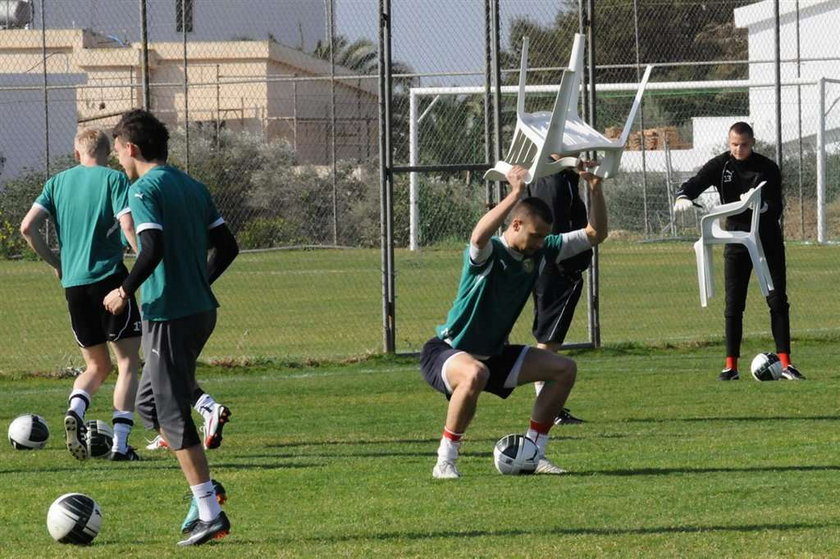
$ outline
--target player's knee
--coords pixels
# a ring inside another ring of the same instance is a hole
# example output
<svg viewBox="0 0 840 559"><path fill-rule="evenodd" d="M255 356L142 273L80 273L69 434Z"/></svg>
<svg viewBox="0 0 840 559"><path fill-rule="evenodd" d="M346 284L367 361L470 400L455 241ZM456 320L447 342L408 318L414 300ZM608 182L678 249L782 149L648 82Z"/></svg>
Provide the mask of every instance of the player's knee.
<svg viewBox="0 0 840 559"><path fill-rule="evenodd" d="M471 365L464 375L461 385L471 392L481 392L486 385L489 379L489 370L484 364L476 364L475 365Z"/></svg>
<svg viewBox="0 0 840 559"><path fill-rule="evenodd" d="M789 307L788 299L786 293L781 293L773 289L769 294L766 299L770 311L774 313L783 313L788 311Z"/></svg>
<svg viewBox="0 0 840 559"><path fill-rule="evenodd" d="M574 384L577 372L577 365L575 361L567 358L557 358L554 363L552 369L555 381L565 384Z"/></svg>

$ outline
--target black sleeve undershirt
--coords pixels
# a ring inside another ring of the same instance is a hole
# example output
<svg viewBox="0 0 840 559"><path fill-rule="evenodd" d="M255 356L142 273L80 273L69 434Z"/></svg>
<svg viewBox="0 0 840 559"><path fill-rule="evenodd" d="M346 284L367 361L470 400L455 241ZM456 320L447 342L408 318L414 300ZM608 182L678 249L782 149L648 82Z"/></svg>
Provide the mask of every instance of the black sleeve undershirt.
<svg viewBox="0 0 840 559"><path fill-rule="evenodd" d="M134 294L140 286L152 273L163 257L164 251L162 230L157 229L147 229L142 231L139 235L141 249L137 257L135 264L127 277L122 284L122 288L127 295Z"/></svg>

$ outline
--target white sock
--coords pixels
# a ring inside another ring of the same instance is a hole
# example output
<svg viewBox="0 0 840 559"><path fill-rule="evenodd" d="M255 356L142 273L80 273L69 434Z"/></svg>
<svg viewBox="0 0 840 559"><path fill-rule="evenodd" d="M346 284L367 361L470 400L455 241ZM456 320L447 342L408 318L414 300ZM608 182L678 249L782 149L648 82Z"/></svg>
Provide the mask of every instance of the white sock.
<svg viewBox="0 0 840 559"><path fill-rule="evenodd" d="M112 451L124 454L128 451L128 438L134 423L133 420L133 412L115 410L113 413L113 435Z"/></svg>
<svg viewBox="0 0 840 559"><path fill-rule="evenodd" d="M217 403L209 394L203 393L199 398L195 404L193 408L203 416L206 416L210 411L214 410Z"/></svg>
<svg viewBox="0 0 840 559"><path fill-rule="evenodd" d="M68 411L74 411L83 421L85 416L86 411L90 404L91 396L86 391L79 389L74 389L71 393L68 399Z"/></svg>
<svg viewBox="0 0 840 559"><path fill-rule="evenodd" d="M546 447L550 436L546 433L540 433L533 429L529 428L526 433L526 437L534 441L538 447L539 453L539 457L541 458L545 456Z"/></svg>
<svg viewBox="0 0 840 559"><path fill-rule="evenodd" d="M445 436L441 438L439 447L437 452L439 461L449 461L454 462L458 458L461 442L453 441Z"/></svg>
<svg viewBox="0 0 840 559"><path fill-rule="evenodd" d="M221 513L221 508L217 500L214 487L212 481L208 481L197 485L190 486L191 491L197 502L199 513L199 517L201 521L209 521L214 519Z"/></svg>

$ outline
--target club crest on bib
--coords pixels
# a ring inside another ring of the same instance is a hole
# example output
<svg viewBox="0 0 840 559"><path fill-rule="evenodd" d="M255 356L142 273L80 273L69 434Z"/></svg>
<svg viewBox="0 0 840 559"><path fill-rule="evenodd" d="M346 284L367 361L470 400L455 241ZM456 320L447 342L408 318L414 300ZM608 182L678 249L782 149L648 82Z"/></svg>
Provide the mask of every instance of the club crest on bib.
<svg viewBox="0 0 840 559"><path fill-rule="evenodd" d="M534 268L534 260L531 258L527 258L522 261L522 265L525 272L529 273L533 272Z"/></svg>

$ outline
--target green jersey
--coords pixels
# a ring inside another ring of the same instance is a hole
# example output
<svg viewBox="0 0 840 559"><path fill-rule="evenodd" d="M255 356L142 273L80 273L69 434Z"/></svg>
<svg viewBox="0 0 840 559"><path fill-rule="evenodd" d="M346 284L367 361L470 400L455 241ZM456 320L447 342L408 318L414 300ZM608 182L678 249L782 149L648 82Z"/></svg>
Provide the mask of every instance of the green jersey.
<svg viewBox="0 0 840 559"><path fill-rule="evenodd" d="M118 218L129 211L127 197L129 182L125 174L106 167L79 165L50 177L34 204L52 215L59 244L62 270L62 286L66 288L94 283L114 274L122 265L123 249Z"/></svg>
<svg viewBox="0 0 840 559"><path fill-rule="evenodd" d="M492 250L486 259L477 263L471 259L469 246L464 253L464 261L458 292L445 324L437 326L436 334L454 348L476 355L491 356L501 353L510 332L529 297L546 259L556 260L563 242L563 235L548 235L541 251L529 256L524 256L508 248L502 239L495 237L491 238Z"/></svg>
<svg viewBox="0 0 840 559"><path fill-rule="evenodd" d="M182 171L170 166L159 166L151 169L130 187L129 202L139 242L140 233L149 229L159 229L163 234L164 257L142 286L142 314L144 320L168 321L212 310L219 306L210 288L207 266L208 231L224 223L206 187Z"/></svg>

